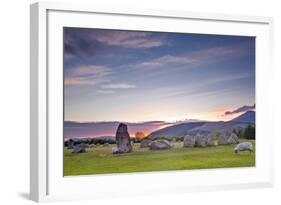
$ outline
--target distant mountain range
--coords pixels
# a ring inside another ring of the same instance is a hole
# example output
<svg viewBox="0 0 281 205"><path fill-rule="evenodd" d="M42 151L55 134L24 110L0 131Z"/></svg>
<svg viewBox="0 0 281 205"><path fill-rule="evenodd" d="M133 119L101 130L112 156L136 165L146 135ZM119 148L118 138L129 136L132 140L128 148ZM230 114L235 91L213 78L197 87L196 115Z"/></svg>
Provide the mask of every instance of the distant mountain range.
<svg viewBox="0 0 281 205"><path fill-rule="evenodd" d="M116 121L102 122L81 122L65 121L64 124L64 138L88 137L110 136L115 136L116 130L120 122ZM152 133L151 132L162 128L168 126L173 125L173 123L171 123L163 121L148 121L146 122L135 123L123 122L124 123L128 125L128 130L131 136L133 136L137 132L142 132L146 134Z"/></svg>
<svg viewBox="0 0 281 205"><path fill-rule="evenodd" d="M208 134L215 131L223 132L228 131L232 131L233 129L240 130L238 129L243 129L250 124L253 125L255 124L255 112L253 111L249 111L245 113L232 120L224 122L225 121L209 122L205 122L185 123L171 126L163 128L151 133L148 137L152 139L156 137L160 137L162 136L166 137L183 136L188 134L192 135L201 134Z"/></svg>
<svg viewBox="0 0 281 205"><path fill-rule="evenodd" d="M132 137L137 132L142 132L150 135L147 137L153 138L157 136L163 136L167 137L172 136L182 136L187 134L191 134L193 135L198 133L203 134L207 134L214 131L224 131L236 129L241 129L245 128L249 124L255 124L255 111L249 111L227 122L222 121L212 122L196 120L190 120L178 121L173 123L162 121L151 121L136 123L128 123L124 122L128 125L128 131ZM64 124L64 138L89 137L110 136L114 136L117 128L120 122L116 121L106 122L89 122L85 123L81 122L65 121Z"/></svg>

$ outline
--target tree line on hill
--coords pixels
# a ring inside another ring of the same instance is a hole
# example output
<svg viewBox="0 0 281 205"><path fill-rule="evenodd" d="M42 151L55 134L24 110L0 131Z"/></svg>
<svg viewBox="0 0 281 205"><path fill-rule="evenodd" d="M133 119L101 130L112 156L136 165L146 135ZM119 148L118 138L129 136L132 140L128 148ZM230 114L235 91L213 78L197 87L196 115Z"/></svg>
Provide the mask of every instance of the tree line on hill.
<svg viewBox="0 0 281 205"><path fill-rule="evenodd" d="M233 131L239 138L243 139L254 140L255 138L255 126L254 126L250 124L243 130L238 130L234 129Z"/></svg>

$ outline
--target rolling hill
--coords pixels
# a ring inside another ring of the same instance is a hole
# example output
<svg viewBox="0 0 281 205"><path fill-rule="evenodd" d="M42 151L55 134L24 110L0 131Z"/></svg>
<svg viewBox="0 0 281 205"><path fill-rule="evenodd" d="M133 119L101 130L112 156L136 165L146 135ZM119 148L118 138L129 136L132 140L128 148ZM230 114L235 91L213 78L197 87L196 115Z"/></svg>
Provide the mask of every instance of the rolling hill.
<svg viewBox="0 0 281 205"><path fill-rule="evenodd" d="M152 139L158 137L168 137L183 136L187 134L194 135L198 134L202 134L206 135L215 131L224 132L229 131L233 131L233 129L240 130L238 129L243 129L250 124L254 125L255 123L255 112L253 111L249 111L229 121L206 122L184 123L167 127L156 131L151 133L148 137L148 138Z"/></svg>
<svg viewBox="0 0 281 205"><path fill-rule="evenodd" d="M255 111L248 111L243 114L231 120L231 122L236 122L245 123L249 123L254 124L255 122Z"/></svg>

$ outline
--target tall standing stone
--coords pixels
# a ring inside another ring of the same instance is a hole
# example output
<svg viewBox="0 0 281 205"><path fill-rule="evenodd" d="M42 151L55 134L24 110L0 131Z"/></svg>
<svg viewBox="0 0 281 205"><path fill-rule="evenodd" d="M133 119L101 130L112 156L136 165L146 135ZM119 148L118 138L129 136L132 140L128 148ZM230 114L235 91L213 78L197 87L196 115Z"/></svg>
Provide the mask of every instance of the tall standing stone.
<svg viewBox="0 0 281 205"><path fill-rule="evenodd" d="M131 140L127 129L127 125L123 123L120 123L117 129L116 135L116 139L117 149L113 152L114 154L123 153L128 153L132 151L132 149Z"/></svg>

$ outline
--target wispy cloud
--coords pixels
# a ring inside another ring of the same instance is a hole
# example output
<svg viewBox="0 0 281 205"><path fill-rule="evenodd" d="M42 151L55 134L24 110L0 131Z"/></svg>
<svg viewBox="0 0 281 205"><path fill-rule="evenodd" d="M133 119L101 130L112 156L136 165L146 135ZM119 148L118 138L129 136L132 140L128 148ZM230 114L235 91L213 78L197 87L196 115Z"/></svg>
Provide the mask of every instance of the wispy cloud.
<svg viewBox="0 0 281 205"><path fill-rule="evenodd" d="M106 89L127 89L136 88L136 85L124 83L113 83L111 84L106 84L101 86L101 88Z"/></svg>
<svg viewBox="0 0 281 205"><path fill-rule="evenodd" d="M111 31L113 32L109 32L104 35L98 35L94 38L99 42L112 46L119 46L127 48L149 48L162 46L164 43L162 39L157 38L153 38L151 37L151 33L147 32L138 32L118 31Z"/></svg>
<svg viewBox="0 0 281 205"><path fill-rule="evenodd" d="M66 76L64 80L64 84L67 86L91 85L97 85L100 89L95 93L102 94L110 94L114 93L113 89L131 89L136 88L136 85L127 83L111 83L110 76L110 75L114 73L107 67L99 65L93 65L89 66L83 66L76 68L72 69Z"/></svg>
<svg viewBox="0 0 281 205"><path fill-rule="evenodd" d="M95 93L100 94L112 94L115 92L112 90L99 90Z"/></svg>
<svg viewBox="0 0 281 205"><path fill-rule="evenodd" d="M248 55L248 50L247 45L241 44L236 45L226 46L208 48L202 49L179 55L165 55L158 58L152 59L148 61L138 63L135 67L144 69L148 69L161 68L164 66L172 66L179 65L194 66L210 64L229 60L230 59L240 57L244 55Z"/></svg>
<svg viewBox="0 0 281 205"><path fill-rule="evenodd" d="M255 108L255 104L253 105L245 105L236 109L232 111L227 111L223 114L226 115L231 115L239 113L248 111L256 109Z"/></svg>
<svg viewBox="0 0 281 205"><path fill-rule="evenodd" d="M190 64L195 62L193 58L192 60L188 55L186 56L178 56L166 55L159 58L154 59L150 61L143 62L137 65L137 67L141 67L142 68L144 67L149 68L153 68L158 67L169 64Z"/></svg>
<svg viewBox="0 0 281 205"><path fill-rule="evenodd" d="M93 65L89 66L82 66L74 69L65 77L64 81L65 85L94 85L107 82L109 81L106 77L111 73L110 69L104 66L96 66Z"/></svg>

